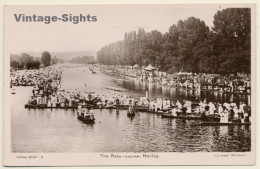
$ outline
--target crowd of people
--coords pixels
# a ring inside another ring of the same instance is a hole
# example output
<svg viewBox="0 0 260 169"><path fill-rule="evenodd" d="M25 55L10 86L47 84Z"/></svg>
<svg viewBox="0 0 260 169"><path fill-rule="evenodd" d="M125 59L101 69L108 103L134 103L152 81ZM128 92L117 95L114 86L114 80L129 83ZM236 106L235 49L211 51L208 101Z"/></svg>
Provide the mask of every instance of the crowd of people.
<svg viewBox="0 0 260 169"><path fill-rule="evenodd" d="M160 72L146 71L143 69L138 68L136 69L132 67L126 66L125 67L119 66L112 66L98 65L97 68L102 71L109 72L128 77L132 77L137 78L140 82L154 83L177 88L182 88L196 90L213 91L239 93L250 93L251 83L250 76L245 76L227 75L211 74L199 73L201 74L183 73L167 74L164 72Z"/></svg>
<svg viewBox="0 0 260 169"><path fill-rule="evenodd" d="M223 103L223 104L215 102L199 101L197 98L191 101L187 100L180 101L178 100L174 101L166 98L158 98L155 100L151 100L147 97L134 98L125 94L113 93L114 92L100 93L88 92L69 89L61 89L61 79L63 66L56 65L37 70L20 72L13 72L11 75L11 84L16 78L20 82L22 78L33 83L32 96L30 97L27 105L39 106L49 108L60 108L64 107L69 108L78 108L80 113L83 108L87 107L90 108L117 108L121 106L126 108L133 107L139 107L148 109L151 112L158 112L162 111L168 113L170 113L174 116L182 115L186 116L190 114L203 114L205 118L211 115L218 115L220 118L220 122L227 122L231 120L240 120L243 122L250 122L251 110L250 105L246 105L243 101L238 104L234 103ZM209 76L206 78L202 76L199 78L193 78L200 83L205 83L230 84L239 84L250 85L250 83L243 82L244 79L240 79L232 77L228 78L223 77L223 79L219 77L212 78ZM190 80L191 76L185 76L181 77L175 77L178 82Z"/></svg>

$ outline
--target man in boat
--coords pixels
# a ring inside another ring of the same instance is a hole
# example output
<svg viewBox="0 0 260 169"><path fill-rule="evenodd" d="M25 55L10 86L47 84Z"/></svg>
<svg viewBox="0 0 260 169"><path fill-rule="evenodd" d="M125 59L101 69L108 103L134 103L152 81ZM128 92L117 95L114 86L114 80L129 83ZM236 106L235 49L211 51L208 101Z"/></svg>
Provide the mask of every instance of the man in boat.
<svg viewBox="0 0 260 169"><path fill-rule="evenodd" d="M132 106L129 106L129 114L133 114L134 113L133 108Z"/></svg>
<svg viewBox="0 0 260 169"><path fill-rule="evenodd" d="M94 111L92 106L89 112L89 117L92 121L94 118Z"/></svg>
<svg viewBox="0 0 260 169"><path fill-rule="evenodd" d="M116 105L120 105L120 102L118 96L115 101Z"/></svg>
<svg viewBox="0 0 260 169"><path fill-rule="evenodd" d="M250 122L251 113L251 109L250 106L246 105L245 105L243 109L244 109L245 122Z"/></svg>
<svg viewBox="0 0 260 169"><path fill-rule="evenodd" d="M187 116L187 108L185 104L182 109L181 109L183 113L184 116Z"/></svg>
<svg viewBox="0 0 260 169"><path fill-rule="evenodd" d="M209 111L210 108L208 104L206 104L205 109L205 111L204 111L207 116L210 114Z"/></svg>
<svg viewBox="0 0 260 169"><path fill-rule="evenodd" d="M82 110L84 114L84 119L91 117L90 116L89 112L87 108L83 108Z"/></svg>

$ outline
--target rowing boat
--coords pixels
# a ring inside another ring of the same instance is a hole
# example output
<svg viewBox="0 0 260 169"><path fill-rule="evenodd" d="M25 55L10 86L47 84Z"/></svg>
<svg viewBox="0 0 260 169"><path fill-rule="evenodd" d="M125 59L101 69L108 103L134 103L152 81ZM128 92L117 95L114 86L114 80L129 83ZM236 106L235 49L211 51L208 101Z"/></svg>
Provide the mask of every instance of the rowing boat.
<svg viewBox="0 0 260 169"><path fill-rule="evenodd" d="M222 123L214 121L203 121L205 122L200 122L199 125L202 126L223 126L238 125L251 125L251 123L249 122L240 123L242 122L236 122Z"/></svg>
<svg viewBox="0 0 260 169"><path fill-rule="evenodd" d="M162 114L161 117L164 118L178 119L193 120L201 120L201 116L176 116L169 114Z"/></svg>

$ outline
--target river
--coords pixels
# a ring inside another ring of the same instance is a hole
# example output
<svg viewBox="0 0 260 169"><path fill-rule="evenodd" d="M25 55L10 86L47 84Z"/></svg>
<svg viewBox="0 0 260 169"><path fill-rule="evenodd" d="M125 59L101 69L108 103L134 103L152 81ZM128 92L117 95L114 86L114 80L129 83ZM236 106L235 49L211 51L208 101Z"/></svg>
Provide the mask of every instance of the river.
<svg viewBox="0 0 260 169"><path fill-rule="evenodd" d="M13 152L25 153L29 152L34 153L50 153L91 152L242 152L251 151L251 126L198 126L196 121L191 120L167 119L162 118L158 115L142 112L138 112L134 118L127 117L126 111L122 110L118 112L115 110L93 110L96 120L96 124L85 124L78 120L76 110L52 109L25 109L24 106L32 92L32 87L16 87L17 94L11 96L11 143ZM119 87L125 89L127 94L137 98L145 95L146 89L149 93L149 98L154 99L157 97L167 97L175 100L180 99L187 99L191 93L184 90L172 89L155 85L142 84L133 79L128 79L105 73L92 74L89 69L84 68L67 68L63 70L61 87L67 89L76 89L80 91L94 91L101 94L108 95L115 92L106 90L104 86L110 85ZM206 97L210 100L215 101L223 101L224 97L204 95L199 93L192 93L201 98Z"/></svg>

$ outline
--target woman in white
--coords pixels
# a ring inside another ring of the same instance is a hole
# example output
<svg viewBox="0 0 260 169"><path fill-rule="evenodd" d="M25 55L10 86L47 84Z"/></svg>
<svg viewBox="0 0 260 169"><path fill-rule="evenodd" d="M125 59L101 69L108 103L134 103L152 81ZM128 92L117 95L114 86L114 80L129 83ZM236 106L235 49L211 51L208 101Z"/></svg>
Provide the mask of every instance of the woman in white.
<svg viewBox="0 0 260 169"><path fill-rule="evenodd" d="M149 101L146 99L144 102L145 107L148 107L149 105Z"/></svg>
<svg viewBox="0 0 260 169"><path fill-rule="evenodd" d="M177 116L177 108L175 107L174 106L171 113L173 116Z"/></svg>
<svg viewBox="0 0 260 169"><path fill-rule="evenodd" d="M161 110L162 108L162 101L160 97L158 100L157 98L157 109Z"/></svg>
<svg viewBox="0 0 260 169"><path fill-rule="evenodd" d="M220 123L228 123L228 110L226 109L221 113L220 114Z"/></svg>
<svg viewBox="0 0 260 169"><path fill-rule="evenodd" d="M243 105L241 101L240 103L239 107L239 111L240 113L244 113L244 103Z"/></svg>
<svg viewBox="0 0 260 169"><path fill-rule="evenodd" d="M191 101L186 101L185 106L186 104L187 112L187 113L191 113L192 112L191 107Z"/></svg>
<svg viewBox="0 0 260 169"><path fill-rule="evenodd" d="M167 109L167 105L166 107L167 103L167 101L164 99L162 102L162 107L163 109Z"/></svg>
<svg viewBox="0 0 260 169"><path fill-rule="evenodd" d="M220 103L218 107L218 112L219 114L223 112L224 111L222 105Z"/></svg>
<svg viewBox="0 0 260 169"><path fill-rule="evenodd" d="M155 110L154 108L155 112L159 111L158 110L158 103L154 103Z"/></svg>
<svg viewBox="0 0 260 169"><path fill-rule="evenodd" d="M239 117L238 112L239 114L239 111L237 106L234 106L233 110L234 112L234 118L238 118Z"/></svg>
<svg viewBox="0 0 260 169"><path fill-rule="evenodd" d="M209 114L212 114L210 115L214 114L214 113L216 109L215 105L211 102L209 104Z"/></svg>
<svg viewBox="0 0 260 169"><path fill-rule="evenodd" d="M181 109L182 108L182 104L177 100L176 104L177 108L177 109Z"/></svg>
<svg viewBox="0 0 260 169"><path fill-rule="evenodd" d="M82 105L80 103L78 106L78 115L80 115L82 110Z"/></svg>
<svg viewBox="0 0 260 169"><path fill-rule="evenodd" d="M154 101L150 102L150 111L154 111L154 102L152 102Z"/></svg>
<svg viewBox="0 0 260 169"><path fill-rule="evenodd" d="M199 112L202 112L200 113L204 112L203 104L201 100L199 103Z"/></svg>

